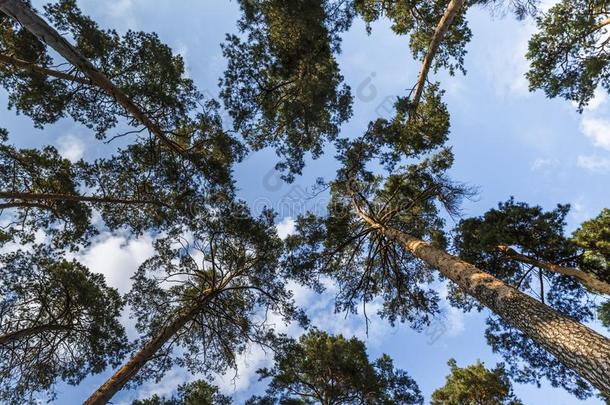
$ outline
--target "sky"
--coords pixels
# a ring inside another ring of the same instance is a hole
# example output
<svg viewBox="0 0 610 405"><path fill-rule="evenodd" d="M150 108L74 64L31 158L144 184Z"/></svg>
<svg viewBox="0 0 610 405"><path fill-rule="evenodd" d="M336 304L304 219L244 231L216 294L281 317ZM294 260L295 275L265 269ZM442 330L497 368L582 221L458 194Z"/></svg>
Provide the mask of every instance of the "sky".
<svg viewBox="0 0 610 405"><path fill-rule="evenodd" d="M446 99L451 115L451 134L449 143L456 155L451 177L479 188L477 199L463 203L463 216L479 215L510 197L550 209L560 202L572 204L568 227L571 232L583 221L597 215L610 199L610 101L601 91L581 115L570 102L559 99L549 100L540 92L530 93L525 79L527 40L536 29L532 21L517 21L510 15L492 15L487 9L475 8L467 13L473 36L464 62L468 74L451 77L441 71L436 77L446 91ZM333 314L334 285L328 284L328 290L321 296L294 285L296 302L304 307L315 325L330 332L359 337L365 341L371 360L386 352L394 359L395 366L406 370L418 383L427 401L434 390L442 385L448 372L447 360L453 357L461 367L480 359L490 368L502 359L493 354L484 339L486 312L464 314L443 303L443 315L421 334L404 325L391 326L385 321L372 315L368 335L362 315ZM226 33L234 33L239 11L236 2L223 0L79 0L78 4L104 28L114 28L121 32L131 29L158 33L160 38L185 58L189 75L204 92L213 96L218 93L217 83L226 65L219 47ZM388 101L412 88L420 66L411 56L407 38L396 36L385 21L374 23L371 35L367 35L363 22L357 21L343 37L342 52L338 58L341 70L354 95L354 117L342 127L342 135L360 135L370 120L388 113ZM278 230L283 236L293 231L295 217L307 210L324 209L326 196L304 199L317 177L332 179L336 168L331 147L316 161L309 160L303 174L292 184L283 183L273 169L276 159L272 151L256 152L235 168L235 175L240 197L246 200L254 212L266 205L278 210ZM3 109L1 122L10 132L10 141L19 146L55 145L65 158L74 160L109 155L118 145L104 145L85 128L66 120L39 130L34 128L28 118ZM150 235L132 239L128 235L101 233L89 247L75 256L93 271L104 273L109 284L124 293L130 289L130 277L144 260L153 254ZM215 382L238 403L264 390L265 383L257 380L256 369L270 364L271 356L253 347L247 355L239 357L237 373L217 377ZM527 404L602 404L596 398L581 402L563 390L543 383L540 388L533 385L515 385L515 393ZM120 392L112 402L121 404L156 393L171 394L178 385L198 377L174 368L162 381L146 383L137 389ZM87 378L77 387L60 385L57 404L79 404L111 374L107 372ZM303 333L298 328L278 322L277 329L296 335ZM6 93L0 91L0 102L6 107ZM126 312L124 322L133 325ZM441 295L446 287L437 285ZM592 326L608 336L608 331ZM36 0L33 5L40 6L44 2Z"/></svg>

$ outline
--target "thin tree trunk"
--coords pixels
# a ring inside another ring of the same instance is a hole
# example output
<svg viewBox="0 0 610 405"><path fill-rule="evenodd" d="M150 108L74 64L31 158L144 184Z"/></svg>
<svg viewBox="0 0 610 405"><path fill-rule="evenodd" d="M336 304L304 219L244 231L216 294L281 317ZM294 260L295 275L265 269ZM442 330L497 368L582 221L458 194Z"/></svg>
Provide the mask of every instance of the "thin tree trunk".
<svg viewBox="0 0 610 405"><path fill-rule="evenodd" d="M67 201L80 202L101 203L124 204L159 204L156 202L147 200L127 199L108 197L82 196L73 194L53 193L36 193L14 192L6 192L0 191L0 198L5 199L15 199L29 201ZM12 203L6 203L6 205L10 205Z"/></svg>
<svg viewBox="0 0 610 405"><path fill-rule="evenodd" d="M164 144L182 155L186 154L184 149L168 138L162 130L122 91L118 88L87 59L52 27L32 10L24 0L0 0L0 10L13 18L41 41L52 48L89 78L91 82L103 90L112 97L138 121L143 125Z"/></svg>
<svg viewBox="0 0 610 405"><path fill-rule="evenodd" d="M476 299L508 323L542 346L564 364L590 383L606 396L610 396L610 340L569 317L563 315L487 273L470 264L402 231L380 224L356 207L359 216L373 228L398 242L408 251L431 266L437 268L441 274L456 283L462 290Z"/></svg>
<svg viewBox="0 0 610 405"><path fill-rule="evenodd" d="M412 100L413 109L412 114L414 114L420 101L434 57L435 57L439 47L455 17L464 4L464 0L451 0L448 5L443 15L436 26L435 31L428 47L428 50L423 61L415 88Z"/></svg>
<svg viewBox="0 0 610 405"><path fill-rule="evenodd" d="M92 83L89 79L85 79L68 73L46 68L37 64L2 54L0 54L0 63L17 67L21 69L40 74L72 82L75 82L86 85L91 85Z"/></svg>
<svg viewBox="0 0 610 405"><path fill-rule="evenodd" d="M218 294L220 290L208 290L199 302L189 307L184 308L178 312L171 322L160 330L155 337L149 341L129 360L92 394L84 403L86 405L97 405L106 403L119 391L125 386L127 382L137 374L176 333L195 317L198 312L206 305L208 301Z"/></svg>
<svg viewBox="0 0 610 405"><path fill-rule="evenodd" d="M607 283L597 278L595 274L585 272L577 268L563 267L549 262L541 261L519 253L508 246L500 245L496 248L504 253L510 258L520 262L530 264L549 271L578 279L581 283L593 291L602 294L610 295L610 284Z"/></svg>
<svg viewBox="0 0 610 405"><path fill-rule="evenodd" d="M30 337L31 336L49 331L65 330L70 329L68 326L58 325L41 325L32 327L13 332L0 336L0 346L6 345L18 340Z"/></svg>

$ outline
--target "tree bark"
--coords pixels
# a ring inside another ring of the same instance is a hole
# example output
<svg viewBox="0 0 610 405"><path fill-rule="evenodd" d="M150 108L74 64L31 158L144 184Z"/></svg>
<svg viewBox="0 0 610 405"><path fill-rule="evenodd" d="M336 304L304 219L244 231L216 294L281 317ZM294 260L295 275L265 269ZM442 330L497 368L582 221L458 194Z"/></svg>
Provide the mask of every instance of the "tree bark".
<svg viewBox="0 0 610 405"><path fill-rule="evenodd" d="M18 340L30 337L31 336L49 331L66 330L70 329L70 327L61 325L41 325L32 327L13 332L0 336L0 346L6 345Z"/></svg>
<svg viewBox="0 0 610 405"><path fill-rule="evenodd" d="M451 0L448 5L443 15L436 26L435 31L428 47L428 50L423 60L422 65L415 88L412 100L412 114L414 114L420 101L434 57L435 57L439 47L455 17L464 4L464 0Z"/></svg>
<svg viewBox="0 0 610 405"><path fill-rule="evenodd" d="M386 227L364 213L356 207L359 216L373 228L399 243L416 257L439 270L441 274L455 283L465 292L473 297L509 324L522 332L548 351L567 367L573 370L606 396L610 397L610 340L571 318L567 317L476 267L425 242L392 227Z"/></svg>
<svg viewBox="0 0 610 405"><path fill-rule="evenodd" d="M181 155L185 154L184 149L168 138L162 130L121 90L117 87L74 47L52 27L32 10L24 0L0 0L0 11L12 17L41 41L52 48L89 78L91 82L103 90L114 99L164 144Z"/></svg>
<svg viewBox="0 0 610 405"><path fill-rule="evenodd" d="M134 377L157 352L183 327L206 305L208 301L218 294L222 290L208 290L199 302L189 307L182 308L176 315L171 322L164 327L118 370L89 397L84 403L86 405L93 405L106 404L117 392L121 390L130 379Z"/></svg>
<svg viewBox="0 0 610 405"><path fill-rule="evenodd" d="M585 272L576 268L564 267L551 263L539 260L519 253L508 246L503 245L499 245L497 249L506 254L509 258L541 268L545 269L549 271L578 279L581 283L594 292L607 295L610 295L610 284L607 283L597 278L595 274Z"/></svg>

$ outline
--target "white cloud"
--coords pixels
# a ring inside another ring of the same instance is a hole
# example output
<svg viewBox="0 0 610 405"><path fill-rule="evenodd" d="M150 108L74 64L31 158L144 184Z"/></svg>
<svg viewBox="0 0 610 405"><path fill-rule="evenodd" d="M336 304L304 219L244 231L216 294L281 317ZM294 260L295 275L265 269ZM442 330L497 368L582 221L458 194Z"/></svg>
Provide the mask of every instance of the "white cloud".
<svg viewBox="0 0 610 405"><path fill-rule="evenodd" d="M112 236L109 234L104 234L97 243L94 243L77 258L92 271L103 274L106 278L106 282L112 287L117 288L121 294L128 292L132 283L130 278L144 261L153 255L154 251L151 238L147 236L129 240L121 236Z"/></svg>
<svg viewBox="0 0 610 405"><path fill-rule="evenodd" d="M576 165L581 168L596 173L610 173L610 157L602 157L595 155L586 156L585 154L578 156Z"/></svg>
<svg viewBox="0 0 610 405"><path fill-rule="evenodd" d="M581 129L585 136L593 140L594 145L605 149L610 151L610 121L603 119L584 116L581 122Z"/></svg>
<svg viewBox="0 0 610 405"><path fill-rule="evenodd" d="M532 171L541 171L557 167L559 164L559 160L555 158L543 158L539 157L541 158L536 158L532 163L530 167Z"/></svg>
<svg viewBox="0 0 610 405"><path fill-rule="evenodd" d="M216 378L215 382L222 392L230 395L234 393L243 392L249 389L252 384L258 379L256 372L259 369L270 365L272 361L272 352L266 351L259 345L248 347L245 352L240 354L236 359L237 369Z"/></svg>
<svg viewBox="0 0 610 405"><path fill-rule="evenodd" d="M83 142L80 138L70 134L59 137L57 141L57 147L59 152L61 156L67 159L72 162L75 162L82 158L85 150L85 146Z"/></svg>
<svg viewBox="0 0 610 405"><path fill-rule="evenodd" d="M286 239L289 235L294 234L296 230L295 227L296 222L295 221L292 217L285 217L281 222L276 225L277 232L279 237L282 239Z"/></svg>
<svg viewBox="0 0 610 405"><path fill-rule="evenodd" d="M112 2L107 2L103 10L104 13L116 19L120 19L121 18L130 23L135 23L134 16L133 18L134 12L135 0L117 0Z"/></svg>

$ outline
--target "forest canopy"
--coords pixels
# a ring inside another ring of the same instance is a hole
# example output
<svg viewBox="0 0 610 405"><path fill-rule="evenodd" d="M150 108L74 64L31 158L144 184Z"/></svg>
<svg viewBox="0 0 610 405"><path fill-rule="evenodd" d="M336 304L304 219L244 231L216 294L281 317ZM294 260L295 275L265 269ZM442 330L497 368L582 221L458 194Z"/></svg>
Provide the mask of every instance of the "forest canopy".
<svg viewBox="0 0 610 405"><path fill-rule="evenodd" d="M574 400L610 401L610 211L606 184L610 167L610 120L603 116L608 90L610 6L606 1L464 0L405 1L367 0L239 0L222 5L124 1L113 6L74 0L0 0L0 100L5 108L0 131L0 402L10 404L51 402L97 404L124 402L136 405L217 404L513 404ZM480 52L498 26L510 26L526 34L519 56L512 48L518 35L496 43L492 53ZM575 131L581 131L599 151L585 156ZM498 70L508 75L518 57L519 72L506 87ZM510 89L505 95L494 94L488 80ZM527 384L539 387L535 394L522 395ZM531 90L517 99L510 91Z"/></svg>

